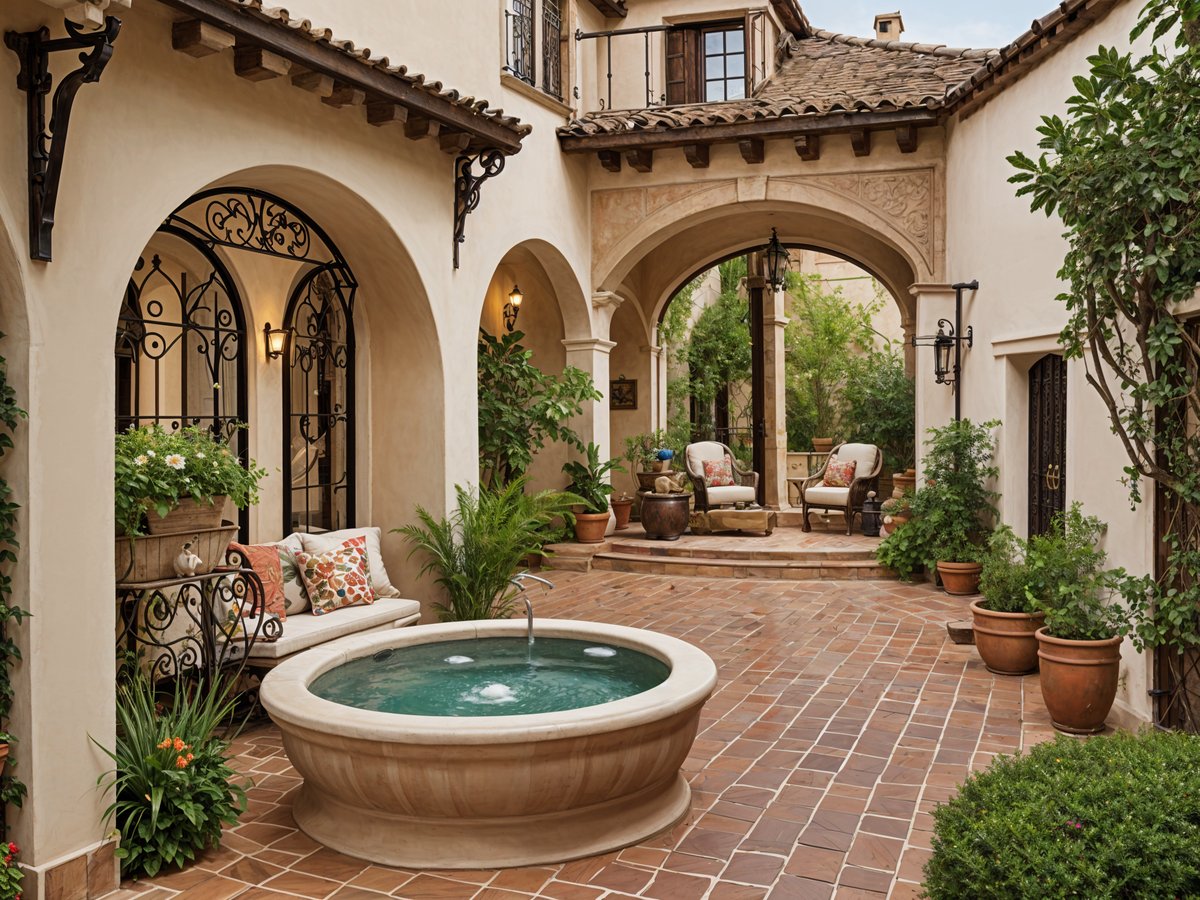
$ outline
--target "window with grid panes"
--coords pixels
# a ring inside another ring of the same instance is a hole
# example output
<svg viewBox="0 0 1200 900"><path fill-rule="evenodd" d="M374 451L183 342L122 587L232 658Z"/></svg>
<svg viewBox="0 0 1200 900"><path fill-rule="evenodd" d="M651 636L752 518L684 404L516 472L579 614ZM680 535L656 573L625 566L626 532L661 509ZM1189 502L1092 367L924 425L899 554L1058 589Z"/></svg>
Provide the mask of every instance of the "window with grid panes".
<svg viewBox="0 0 1200 900"><path fill-rule="evenodd" d="M704 28L701 33L703 57L704 101L710 102L745 98L746 81L746 57L743 25L739 24Z"/></svg>

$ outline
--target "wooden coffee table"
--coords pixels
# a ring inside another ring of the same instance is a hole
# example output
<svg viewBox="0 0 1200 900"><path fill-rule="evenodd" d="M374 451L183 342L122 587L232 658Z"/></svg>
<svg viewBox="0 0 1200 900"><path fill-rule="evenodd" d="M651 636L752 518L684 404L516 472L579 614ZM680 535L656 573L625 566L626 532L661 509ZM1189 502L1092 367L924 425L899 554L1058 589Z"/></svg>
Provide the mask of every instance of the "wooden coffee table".
<svg viewBox="0 0 1200 900"><path fill-rule="evenodd" d="M777 516L774 510L761 508L757 509L717 509L706 512L693 513L691 527L694 533L706 533L734 531L739 532L760 532L768 536L772 534L777 522Z"/></svg>

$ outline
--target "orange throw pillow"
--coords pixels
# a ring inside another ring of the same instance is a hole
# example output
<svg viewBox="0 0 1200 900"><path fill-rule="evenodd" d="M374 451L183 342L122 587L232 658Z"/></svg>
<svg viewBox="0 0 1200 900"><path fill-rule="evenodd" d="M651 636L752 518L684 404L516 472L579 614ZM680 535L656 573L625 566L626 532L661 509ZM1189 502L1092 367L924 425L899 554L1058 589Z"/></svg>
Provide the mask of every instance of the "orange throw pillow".
<svg viewBox="0 0 1200 900"><path fill-rule="evenodd" d="M230 550L243 558L244 564L253 570L261 581L264 592L264 606L266 613L276 615L282 620L286 619L286 603L282 567L277 544L253 545L245 545L235 542L230 544Z"/></svg>
<svg viewBox="0 0 1200 900"><path fill-rule="evenodd" d="M823 486L829 487L848 488L854 480L857 464L856 459L841 463L834 454L829 459L823 479Z"/></svg>

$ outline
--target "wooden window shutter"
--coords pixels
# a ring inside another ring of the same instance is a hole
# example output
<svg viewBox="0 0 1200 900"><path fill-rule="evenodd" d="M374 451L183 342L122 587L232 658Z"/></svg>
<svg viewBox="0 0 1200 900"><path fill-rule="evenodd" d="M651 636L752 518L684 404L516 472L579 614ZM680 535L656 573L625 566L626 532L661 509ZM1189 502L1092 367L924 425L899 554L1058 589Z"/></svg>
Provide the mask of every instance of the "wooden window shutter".
<svg viewBox="0 0 1200 900"><path fill-rule="evenodd" d="M746 14L744 26L744 44L746 55L746 96L750 97L767 76L767 63L769 50L767 44L767 21L765 13L761 11L751 11Z"/></svg>
<svg viewBox="0 0 1200 900"><path fill-rule="evenodd" d="M667 32L666 41L666 103L671 104L696 103L700 98L699 45L699 32L691 28L675 28Z"/></svg>

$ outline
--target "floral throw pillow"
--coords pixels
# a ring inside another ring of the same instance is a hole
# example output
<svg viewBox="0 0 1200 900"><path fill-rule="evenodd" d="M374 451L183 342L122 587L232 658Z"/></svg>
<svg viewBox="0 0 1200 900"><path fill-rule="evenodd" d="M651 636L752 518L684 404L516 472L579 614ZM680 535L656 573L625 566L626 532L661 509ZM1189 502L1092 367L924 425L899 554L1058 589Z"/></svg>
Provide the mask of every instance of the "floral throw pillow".
<svg viewBox="0 0 1200 900"><path fill-rule="evenodd" d="M735 482L732 461L727 454L720 460L703 460L704 474L705 487L720 487L735 486Z"/></svg>
<svg viewBox="0 0 1200 900"><path fill-rule="evenodd" d="M266 612L278 615L281 619L285 619L288 611L285 594L283 571L277 544L245 545L235 542L230 545L230 552L239 555L246 566L252 568L262 582L264 593L264 604Z"/></svg>
<svg viewBox="0 0 1200 900"><path fill-rule="evenodd" d="M309 600L296 558L296 554L304 550L298 536L294 534L273 545L276 550L281 567L286 614L291 615L307 612L310 608Z"/></svg>
<svg viewBox="0 0 1200 900"><path fill-rule="evenodd" d="M828 460L823 480L823 486L829 487L848 488L853 482L857 466L857 460L842 462L838 460L835 453Z"/></svg>
<svg viewBox="0 0 1200 900"><path fill-rule="evenodd" d="M371 604L375 598L370 583L365 536L347 542L340 547L318 554L296 553L297 565L315 615L321 615L343 607Z"/></svg>

